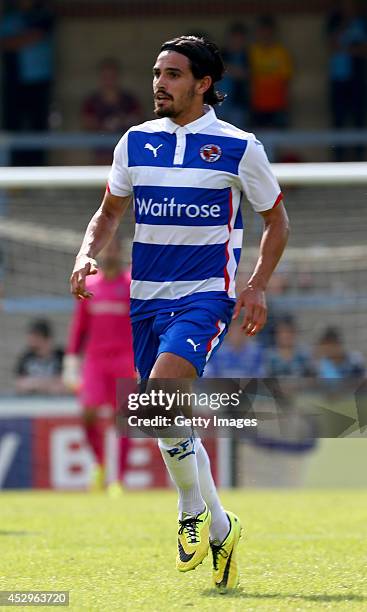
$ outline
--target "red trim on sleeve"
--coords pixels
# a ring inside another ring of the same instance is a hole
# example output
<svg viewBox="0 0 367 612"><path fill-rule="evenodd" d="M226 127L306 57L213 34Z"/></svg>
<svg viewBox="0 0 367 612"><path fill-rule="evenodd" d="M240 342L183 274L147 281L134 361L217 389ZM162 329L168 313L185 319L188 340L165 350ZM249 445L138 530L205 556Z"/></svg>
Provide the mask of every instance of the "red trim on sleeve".
<svg viewBox="0 0 367 612"><path fill-rule="evenodd" d="M106 190L109 194L111 194L110 188L108 183L107 181Z"/></svg>
<svg viewBox="0 0 367 612"><path fill-rule="evenodd" d="M284 193L280 192L272 208L275 208L283 199L283 194Z"/></svg>
<svg viewBox="0 0 367 612"><path fill-rule="evenodd" d="M228 293L230 283L230 279L227 267L229 260L229 251L228 247L229 245L229 241L232 229L231 226L231 222L233 213L232 190L230 190L229 199L229 215L228 222L229 238L225 245L225 256L226 260L224 269L225 289Z"/></svg>

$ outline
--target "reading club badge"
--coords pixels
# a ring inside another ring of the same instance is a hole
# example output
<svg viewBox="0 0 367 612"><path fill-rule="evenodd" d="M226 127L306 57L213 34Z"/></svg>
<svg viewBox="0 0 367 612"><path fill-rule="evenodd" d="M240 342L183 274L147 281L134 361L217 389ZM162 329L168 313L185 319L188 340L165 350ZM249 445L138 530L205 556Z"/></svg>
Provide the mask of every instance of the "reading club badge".
<svg viewBox="0 0 367 612"><path fill-rule="evenodd" d="M210 163L215 162L219 160L222 154L222 150L221 149L218 145L212 144L208 144L203 146L202 146L200 150L200 155L203 160Z"/></svg>

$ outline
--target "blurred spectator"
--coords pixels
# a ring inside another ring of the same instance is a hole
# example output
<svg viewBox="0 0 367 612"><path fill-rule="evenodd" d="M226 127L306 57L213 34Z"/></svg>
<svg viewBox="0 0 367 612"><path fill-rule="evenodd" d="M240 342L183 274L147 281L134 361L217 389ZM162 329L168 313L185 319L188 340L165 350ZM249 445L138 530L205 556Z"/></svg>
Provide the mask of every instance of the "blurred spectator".
<svg viewBox="0 0 367 612"><path fill-rule="evenodd" d="M54 344L53 334L51 326L48 320L44 319L39 319L31 322L28 332L27 347L23 354L20 357L16 365L16 388L19 393L24 394L57 395L64 392L64 387L61 378L63 352L60 348L56 348Z"/></svg>
<svg viewBox="0 0 367 612"><path fill-rule="evenodd" d="M315 369L310 352L307 348L299 344L297 327L293 317L291 315L285 314L277 319L275 326L275 346L267 351L266 366L266 375L270 377L286 377L290 376L297 377L306 377L311 376L315 373Z"/></svg>
<svg viewBox="0 0 367 612"><path fill-rule="evenodd" d="M205 370L205 375L209 377L218 378L241 378L262 377L264 374L264 349L254 340L247 337L241 327L241 321L237 320L231 323L226 339L220 351L215 354L208 363Z"/></svg>
<svg viewBox="0 0 367 612"><path fill-rule="evenodd" d="M227 94L227 98L219 108L218 116L224 120L234 124L240 128L245 129L249 121L249 65L247 35L247 28L242 24L233 24L228 31L226 45L222 52L223 59L226 65L226 73L220 85L221 90Z"/></svg>
<svg viewBox="0 0 367 612"><path fill-rule="evenodd" d="M136 123L140 123L143 119L142 108L137 98L132 94L121 87L120 81L121 69L118 61L112 58L106 58L101 63L99 69L99 81L97 90L90 94L82 104L82 124L84 129L89 131L119 134L123 133L129 128ZM104 150L95 152L96 163L107 164L111 163L111 153Z"/></svg>
<svg viewBox="0 0 367 612"><path fill-rule="evenodd" d="M349 124L357 128L365 128L366 120L366 67L367 45L367 23L360 15L356 3L352 0L344 0L339 3L339 7L330 14L326 25L326 29L330 51L329 68L330 106L333 127L337 129L345 127ZM335 161L342 161L347 153L345 147L336 147L334 151ZM363 147L357 147L356 156L359 160L363 158Z"/></svg>
<svg viewBox="0 0 367 612"><path fill-rule="evenodd" d="M316 446L316 429L312 415L303 414L298 402L300 392L304 386L303 377L311 377L314 373L314 368L309 351L299 344L297 328L293 317L287 314L277 319L275 326L275 347L267 350L265 367L266 377L264 383L270 398L275 401L274 408L268 408L268 414L274 417L259 422L256 439L250 440L241 447L242 459L246 466L246 471L241 478L241 484L248 486L285 487L302 485L308 463L309 454Z"/></svg>
<svg viewBox="0 0 367 612"><path fill-rule="evenodd" d="M251 105L254 128L285 128L289 122L289 101L288 96L289 82L292 75L292 63L289 53L282 43L277 40L276 33L276 24L271 16L263 16L258 21L256 33L256 41L250 46L251 92Z"/></svg>
<svg viewBox="0 0 367 612"><path fill-rule="evenodd" d="M4 129L12 131L44 131L48 129L48 120L53 72L53 35L54 19L49 7L43 2L35 0L14 0L3 17L0 26L0 48L3 53L3 89L6 93L4 107ZM16 151L12 157L12 165L42 165L45 160L45 152L38 150Z"/></svg>
<svg viewBox="0 0 367 612"><path fill-rule="evenodd" d="M364 376L366 370L363 357L360 353L353 351L349 351L345 348L342 336L340 330L335 327L328 327L322 334L319 340L317 348L317 371L319 378L332 380L333 379L354 379Z"/></svg>
<svg viewBox="0 0 367 612"><path fill-rule="evenodd" d="M268 308L266 325L261 331L258 336L258 340L261 345L266 348L274 346L275 342L275 328L278 318L284 316L284 308L280 299L291 289L291 282L290 273L287 265L281 262L270 279L267 289L267 304Z"/></svg>

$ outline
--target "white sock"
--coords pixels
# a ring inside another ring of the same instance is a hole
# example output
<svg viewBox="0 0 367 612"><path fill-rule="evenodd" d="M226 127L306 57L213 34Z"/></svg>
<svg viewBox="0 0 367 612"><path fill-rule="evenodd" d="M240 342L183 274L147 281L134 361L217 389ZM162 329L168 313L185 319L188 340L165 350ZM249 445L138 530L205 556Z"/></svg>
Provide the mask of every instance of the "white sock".
<svg viewBox="0 0 367 612"><path fill-rule="evenodd" d="M194 438L178 439L159 439L158 443L160 448L161 453L171 478L177 488L179 497L178 504L180 519L184 512L192 515L196 515L202 512L205 507L205 502L201 494L195 450Z"/></svg>
<svg viewBox="0 0 367 612"><path fill-rule="evenodd" d="M198 467L200 487L203 497L211 513L210 542L221 543L225 539L229 531L230 526L228 518L221 504L212 475L210 467L210 461L207 453L200 439L196 439L195 442L197 466Z"/></svg>

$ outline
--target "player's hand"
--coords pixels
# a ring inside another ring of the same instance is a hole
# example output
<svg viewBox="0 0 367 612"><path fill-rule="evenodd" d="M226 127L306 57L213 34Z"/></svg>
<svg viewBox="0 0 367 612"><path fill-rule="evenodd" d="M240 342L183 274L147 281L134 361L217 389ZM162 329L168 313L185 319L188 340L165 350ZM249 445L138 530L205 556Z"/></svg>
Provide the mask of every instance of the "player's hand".
<svg viewBox="0 0 367 612"><path fill-rule="evenodd" d="M98 267L97 263L94 259L84 255L78 255L76 259L73 271L70 280L71 293L77 297L77 299L83 299L91 297L93 294L86 290L86 276L98 273Z"/></svg>
<svg viewBox="0 0 367 612"><path fill-rule="evenodd" d="M239 295L234 309L233 318L234 320L238 318L242 308L245 308L245 315L241 327L248 336L255 336L265 325L267 317L267 309L265 291L261 289L248 285Z"/></svg>
<svg viewBox="0 0 367 612"><path fill-rule="evenodd" d="M63 384L67 390L72 392L76 392L80 386L80 359L78 355L72 354L66 354L63 358L62 369L62 373L61 375Z"/></svg>

